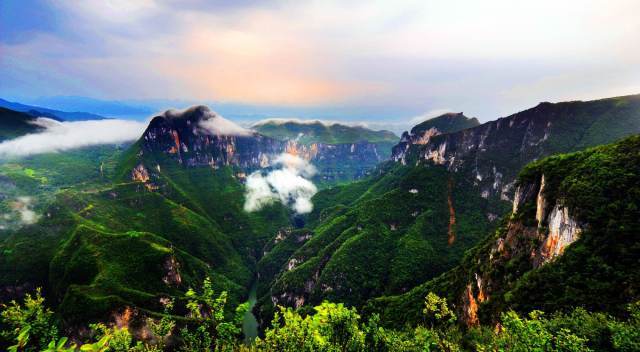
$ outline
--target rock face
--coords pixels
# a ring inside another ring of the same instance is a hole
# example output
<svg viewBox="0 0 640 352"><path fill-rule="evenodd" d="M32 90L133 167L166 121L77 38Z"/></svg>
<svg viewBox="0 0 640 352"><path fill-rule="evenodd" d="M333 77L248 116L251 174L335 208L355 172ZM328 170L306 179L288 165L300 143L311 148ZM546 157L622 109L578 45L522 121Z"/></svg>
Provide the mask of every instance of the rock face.
<svg viewBox="0 0 640 352"><path fill-rule="evenodd" d="M569 213L567 208L556 204L548 218L548 232L544 241L538 249L534 261L534 266L538 267L548 262L563 253L566 247L577 240L582 230L580 225L576 221Z"/></svg>
<svg viewBox="0 0 640 352"><path fill-rule="evenodd" d="M205 106L197 106L180 113L170 111L153 119L143 135L143 152L159 152L168 155L179 163L189 167L208 166L214 168L225 166L234 165L247 170L255 169L269 164L269 159L285 150L285 146L282 142L236 127L227 132L222 128L229 123ZM221 125L219 130L210 128L217 125Z"/></svg>
<svg viewBox="0 0 640 352"><path fill-rule="evenodd" d="M410 132L404 132L401 137L401 141L392 150L393 159L405 163L404 156L412 145L425 145L429 143L433 137L443 134L452 133L479 125L477 118L468 118L462 113L447 113L423 122L413 127Z"/></svg>
<svg viewBox="0 0 640 352"><path fill-rule="evenodd" d="M550 262L555 258L563 254L564 250L579 238L584 226L575 219L568 208L562 205L562 199L548 200L545 193L545 176L541 175L537 181L521 184L515 189L512 216L504 232L494 243L486 253L487 257L478 259L489 264L487 271L474 273L474 282L468 283L466 289L460 296L462 316L463 321L470 326L479 324L477 315L478 303L487 300L494 289L499 289L504 286L504 277L496 276L492 268L503 266L514 258L527 262L530 269L535 269ZM528 204L535 204L535 221L527 218L531 215L526 213ZM553 209L549 213L546 207L553 202Z"/></svg>
<svg viewBox="0 0 640 352"><path fill-rule="evenodd" d="M321 143L313 143L309 145L302 144L294 140L290 140L286 142L285 152L298 156L309 161L318 167L319 171L319 177L325 181L335 181L349 177L346 173L351 173L351 178L356 179L363 177L369 174L374 167L380 162L385 160L384 154L379 150L380 146L375 143L364 142L333 144Z"/></svg>
<svg viewBox="0 0 640 352"><path fill-rule="evenodd" d="M400 143L393 148L392 159L402 163L431 163L445 166L451 171L463 173L477 185L485 198L498 199L509 201L513 200L513 183L518 171L527 163L548 155L573 151L605 143L609 143L626 136L640 132L640 95L584 102L542 103L535 107L488 123L454 132L446 133L436 128L419 128L403 134ZM601 129L606 129L608 133L602 133Z"/></svg>
<svg viewBox="0 0 640 352"><path fill-rule="evenodd" d="M267 167L275 157L284 152L296 155L313 163L319 170L319 179L330 181L347 178L359 178L364 176L380 162L384 160L383 154L378 150L379 144L365 142L333 144L323 143L302 144L296 140L281 140L268 137L253 131L244 129L223 118L205 106L196 106L181 112L169 111L152 119L141 140L141 153L163 153L186 167L206 167L217 168L230 165L238 167L247 173L259 168ZM132 172L132 179L147 182L149 175L145 169L150 170L149 165L139 164Z"/></svg>

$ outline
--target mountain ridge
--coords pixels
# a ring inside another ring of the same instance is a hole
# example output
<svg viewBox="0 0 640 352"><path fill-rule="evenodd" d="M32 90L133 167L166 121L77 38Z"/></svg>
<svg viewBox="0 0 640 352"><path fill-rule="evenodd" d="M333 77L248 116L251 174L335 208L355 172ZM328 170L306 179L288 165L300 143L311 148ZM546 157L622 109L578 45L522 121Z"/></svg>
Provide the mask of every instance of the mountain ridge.
<svg viewBox="0 0 640 352"><path fill-rule="evenodd" d="M372 143L391 142L396 142L399 138L392 132L385 130L372 130L363 126L352 126L344 124L338 122L330 123L318 120L298 120L276 119L268 119L252 124L251 127L262 134L273 138L287 140L295 139L304 144L320 143L331 144L354 143L363 141Z"/></svg>
<svg viewBox="0 0 640 352"><path fill-rule="evenodd" d="M640 163L640 136L632 136L613 144L595 147L575 153L555 155L529 164L520 174L512 211L495 233L488 236L469 252L461 264L437 278L427 282L402 295L378 298L370 301L369 312L381 312L390 322L399 323L419 320L420 312L410 309L429 291L445 296L452 302L467 325L496 322L501 312L511 309L522 312L537 308L548 312L567 310L578 305L597 311L602 310L623 315L627 303L638 299L640 280L630 265L637 258L639 246L633 234L638 230L638 174L628 173ZM396 315L395 311L405 311L405 316ZM605 302L597 298L607 296Z"/></svg>
<svg viewBox="0 0 640 352"><path fill-rule="evenodd" d="M360 306L365 301L411 288L416 282L429 276L434 279L453 267L452 263L462 259L464 251L473 247L489 230L499 226L498 220L511 207L518 171L528 163L550 154L578 150L606 139L611 142L640 131L640 95L587 102L543 104L508 117L456 132L434 135L424 144L414 143L394 149L394 160L380 167L370 180L343 186L338 191L328 190L319 192L312 200L320 205L310 216L312 238L293 246L289 242L287 256L276 246L280 269L273 273L274 258L264 259L273 281L270 287L259 287L259 308L267 318L273 302L294 307L317 304L326 298ZM608 125L608 131L599 136L592 128ZM367 249L366 243L373 242L380 245ZM453 248L446 243L453 237ZM373 260L377 256L385 259L379 262ZM399 263L395 268L387 263Z"/></svg>
<svg viewBox="0 0 640 352"><path fill-rule="evenodd" d="M70 112L57 110L43 107L13 102L11 102L0 98L0 107L10 109L15 111L24 112L35 117L40 117L40 116L52 118L61 121L77 121L103 119L107 118L103 116L86 112Z"/></svg>
<svg viewBox="0 0 640 352"><path fill-rule="evenodd" d="M278 155L285 153L295 155L315 164L319 171L314 180L323 185L327 185L348 181L366 176L380 162L386 159L390 154L391 142L371 143L354 137L351 143L325 143L317 142L306 144L293 139L275 139L252 130L244 129L221 117L205 106L196 106L182 111L169 111L153 118L137 145L141 149L140 153L165 153L186 167L205 167L238 166L245 175L255 170L269 166ZM215 124L223 124L227 129L231 129L233 133L217 133L211 129L221 128ZM152 169L157 165L143 165L147 173L153 175ZM127 164L131 171L135 166L133 161ZM382 151L386 146L387 152Z"/></svg>

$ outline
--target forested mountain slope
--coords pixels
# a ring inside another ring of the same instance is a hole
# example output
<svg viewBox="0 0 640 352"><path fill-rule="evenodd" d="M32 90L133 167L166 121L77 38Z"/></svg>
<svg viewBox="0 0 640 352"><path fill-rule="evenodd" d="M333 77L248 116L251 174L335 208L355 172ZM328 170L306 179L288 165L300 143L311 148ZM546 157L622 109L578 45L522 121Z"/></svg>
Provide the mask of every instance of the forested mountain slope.
<svg viewBox="0 0 640 352"><path fill-rule="evenodd" d="M382 130L376 131L370 129L362 126L352 126L336 123L327 123L320 121L283 120L275 119L262 121L252 125L252 128L263 135L282 140L292 140L297 139L300 143L307 144L319 143L330 144L354 143L364 141L372 143L395 143L399 140L396 135L389 131Z"/></svg>
<svg viewBox="0 0 640 352"><path fill-rule="evenodd" d="M0 291L4 297L14 297L39 286L43 288L68 326L94 320L107 320L129 307L135 307L143 313L138 319L151 312L162 312L165 299L172 297L183 297L188 288L197 286L209 275L216 290L227 290L232 307L246 298L252 280L259 247L280 228L289 224L289 213L279 202L253 214L243 211L244 191L241 179L253 159L252 150L230 149L230 138L210 139L208 154L186 152L184 146L195 147L202 139L176 143L170 128L166 131L171 139L166 141L156 134L165 126L152 123L141 139L122 154L110 177L59 191L35 224L24 225L20 230L8 233L0 245L3 255L0 259ZM250 146L260 142L247 135L245 142ZM163 150L177 145L181 148L172 153ZM195 165L198 161L211 162L212 158L215 164ZM178 120L186 126L188 119Z"/></svg>
<svg viewBox="0 0 640 352"><path fill-rule="evenodd" d="M516 185L517 190L512 212L494 234L487 236L480 244L467 254L461 264L454 269L402 295L376 299L371 302L368 312L381 312L384 320L392 324L417 323L420 319L419 303L428 292L435 292L453 302L462 319L469 325L495 322L501 312L512 309L522 313L537 309L547 311L568 311L578 306L594 311L603 311L621 315L626 309L626 304L640 299L640 276L637 269L640 259L640 158L640 136L634 136L613 144L592 148L581 152L554 156L530 164L520 173Z"/></svg>
<svg viewBox="0 0 640 352"><path fill-rule="evenodd" d="M323 191L313 198L316 208L308 218L307 229L301 232L291 232L295 239L288 239L289 230L283 229L280 238L269 245L257 271L261 274L260 303L266 318L273 304L300 307L327 299L345 302L358 306L375 297L400 293L411 289L421 281L435 277L454 267L461 259L465 251L475 245L511 206L517 173L527 163L554 153L579 150L605 141L610 142L640 131L640 96L629 96L588 102L546 103L502 119L448 134L435 134L422 139L411 138L425 134L407 134L394 150L395 163L386 164L379 169L377 175L367 180Z"/></svg>

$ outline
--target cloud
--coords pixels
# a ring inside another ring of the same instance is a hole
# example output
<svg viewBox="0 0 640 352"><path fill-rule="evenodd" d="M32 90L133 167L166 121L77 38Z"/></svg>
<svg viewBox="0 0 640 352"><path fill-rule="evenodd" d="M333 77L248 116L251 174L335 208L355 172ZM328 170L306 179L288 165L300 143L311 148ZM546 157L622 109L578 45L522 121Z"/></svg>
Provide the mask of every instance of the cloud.
<svg viewBox="0 0 640 352"><path fill-rule="evenodd" d="M25 225L33 224L39 219L39 215L33 210L33 201L32 197L23 196L21 197L17 197L15 201L11 203L12 210L18 213L20 217L20 222Z"/></svg>
<svg viewBox="0 0 640 352"><path fill-rule="evenodd" d="M313 205L311 199L317 192L317 188L312 182L307 179L313 176L316 172L316 168L305 160L291 154L283 153L273 161L272 166L280 168L268 172L265 176L261 171L255 171L247 177L244 210L250 212L259 210L264 206L272 203L278 200L284 204L290 206L297 214L310 213L313 209Z"/></svg>
<svg viewBox="0 0 640 352"><path fill-rule="evenodd" d="M113 119L70 122L60 122L47 118L39 117L33 123L45 129L41 132L28 134L0 143L0 157L15 157L54 152L59 152L84 147L107 144L116 144L136 140L143 132L147 124L139 121L121 120Z"/></svg>
<svg viewBox="0 0 640 352"><path fill-rule="evenodd" d="M221 116L214 113L215 116L206 120L200 122L199 126L204 129L208 132L215 135L221 135L244 136L250 135L254 132L244 128L238 125L231 121L226 119Z"/></svg>
<svg viewBox="0 0 640 352"><path fill-rule="evenodd" d="M253 134L254 132L224 118L216 112L211 110L208 106L202 105L197 105L182 110L170 109L160 115L170 119L190 119L198 122L198 127L200 127L200 132L213 135L228 136L247 136Z"/></svg>

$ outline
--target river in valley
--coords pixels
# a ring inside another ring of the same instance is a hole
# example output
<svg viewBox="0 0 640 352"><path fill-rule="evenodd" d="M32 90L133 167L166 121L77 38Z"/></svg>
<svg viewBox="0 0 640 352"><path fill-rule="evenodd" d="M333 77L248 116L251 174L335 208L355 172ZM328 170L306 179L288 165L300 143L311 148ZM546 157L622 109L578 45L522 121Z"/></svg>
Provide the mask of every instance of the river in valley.
<svg viewBox="0 0 640 352"><path fill-rule="evenodd" d="M248 299L249 305L249 310L245 314L243 319L242 330L245 337L244 342L248 345L257 337L258 333L258 324L257 320L252 311L257 301L257 281L252 284L250 291Z"/></svg>

